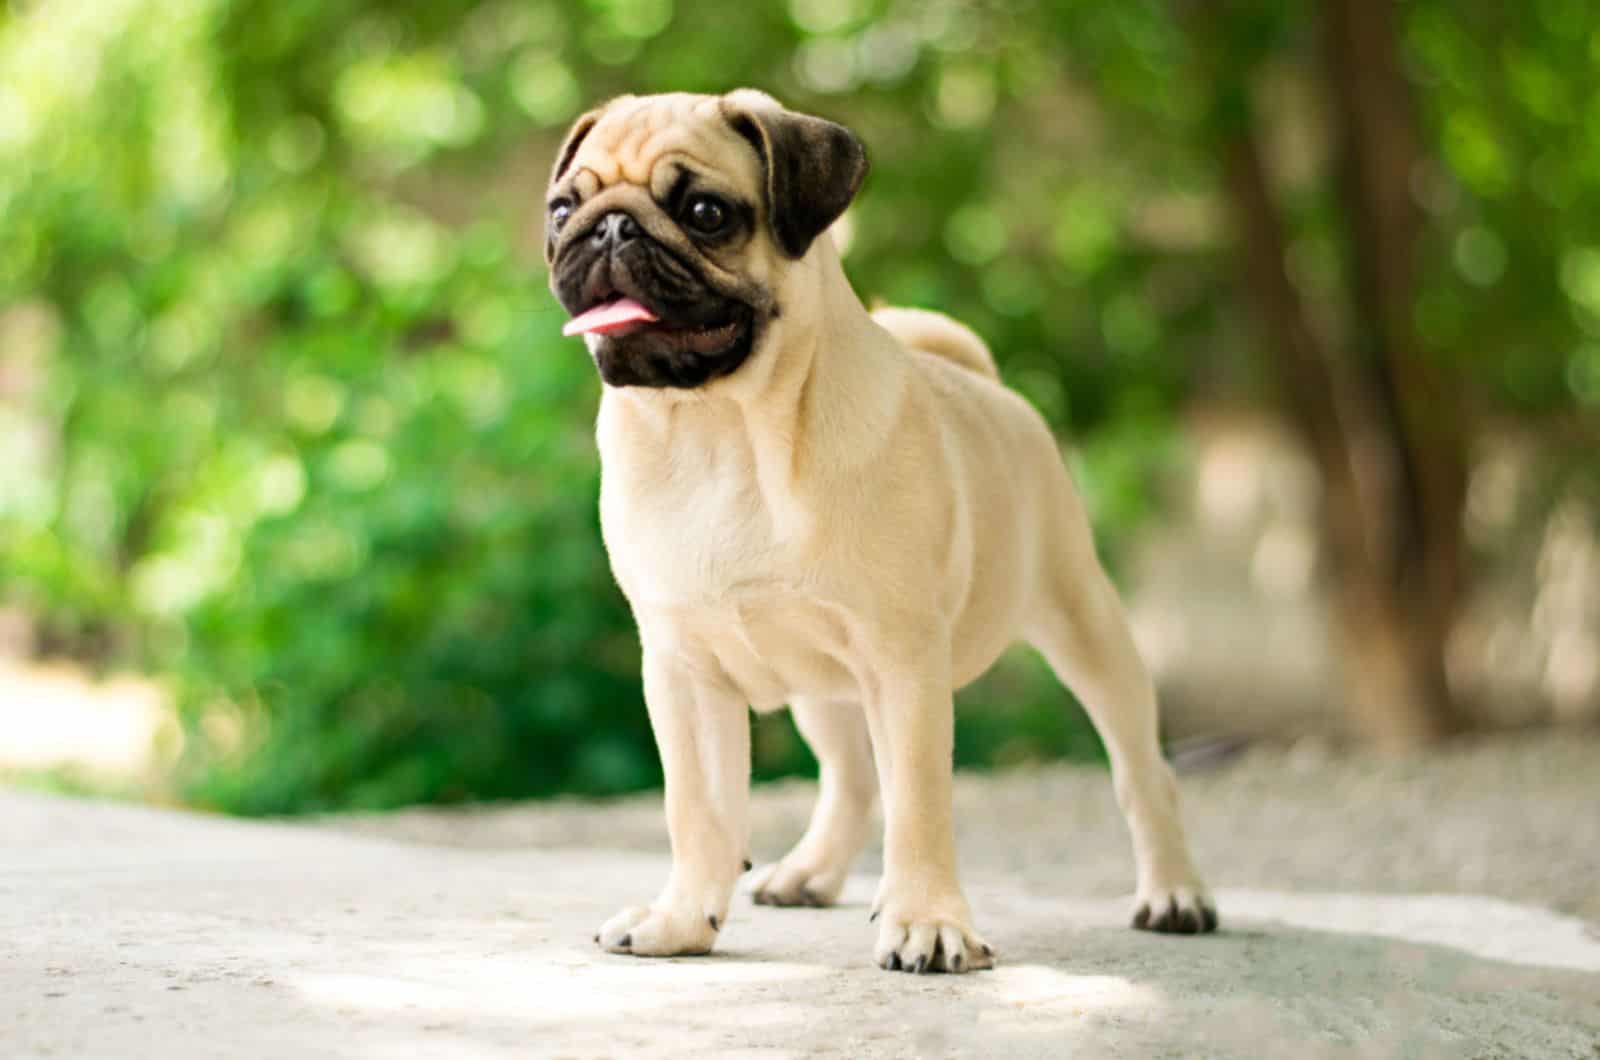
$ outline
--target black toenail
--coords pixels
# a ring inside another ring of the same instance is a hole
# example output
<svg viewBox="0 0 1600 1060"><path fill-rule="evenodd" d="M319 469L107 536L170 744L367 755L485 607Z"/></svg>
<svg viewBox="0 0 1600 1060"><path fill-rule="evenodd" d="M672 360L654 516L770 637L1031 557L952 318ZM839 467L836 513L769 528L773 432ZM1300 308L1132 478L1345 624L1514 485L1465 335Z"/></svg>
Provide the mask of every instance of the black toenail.
<svg viewBox="0 0 1600 1060"><path fill-rule="evenodd" d="M1148 929L1151 917L1151 911L1148 904L1142 904L1136 912L1132 921L1132 926L1137 929Z"/></svg>
<svg viewBox="0 0 1600 1060"><path fill-rule="evenodd" d="M914 970L917 975L925 974L928 968L929 960L926 954L918 957Z"/></svg>
<svg viewBox="0 0 1600 1060"><path fill-rule="evenodd" d="M889 959L889 970L896 971L900 970L902 966L900 957L898 952L893 952Z"/></svg>
<svg viewBox="0 0 1600 1060"><path fill-rule="evenodd" d="M743 871L748 872L753 868L753 862L747 858L743 860L742 865Z"/></svg>
<svg viewBox="0 0 1600 1060"><path fill-rule="evenodd" d="M631 947L631 933L626 935L625 935L619 940L618 945L621 948L625 949Z"/></svg>
<svg viewBox="0 0 1600 1060"><path fill-rule="evenodd" d="M1217 929L1219 922L1218 915L1213 907L1201 905L1202 925L1203 932L1212 932Z"/></svg>
<svg viewBox="0 0 1600 1060"><path fill-rule="evenodd" d="M598 932L593 935L593 941L599 945L601 937Z"/></svg>
<svg viewBox="0 0 1600 1060"><path fill-rule="evenodd" d="M964 964L964 957L960 954L956 954L950 961L951 970L955 972L960 972Z"/></svg>
<svg viewBox="0 0 1600 1060"><path fill-rule="evenodd" d="M875 922L878 918L882 910L873 910L869 916L869 923Z"/></svg>
<svg viewBox="0 0 1600 1060"><path fill-rule="evenodd" d="M720 930L720 924L717 916L709 914L708 919L710 925L714 931Z"/></svg>
<svg viewBox="0 0 1600 1060"><path fill-rule="evenodd" d="M1199 921L1194 911L1189 909L1183 909L1178 917L1177 928L1178 933L1191 935L1199 932Z"/></svg>

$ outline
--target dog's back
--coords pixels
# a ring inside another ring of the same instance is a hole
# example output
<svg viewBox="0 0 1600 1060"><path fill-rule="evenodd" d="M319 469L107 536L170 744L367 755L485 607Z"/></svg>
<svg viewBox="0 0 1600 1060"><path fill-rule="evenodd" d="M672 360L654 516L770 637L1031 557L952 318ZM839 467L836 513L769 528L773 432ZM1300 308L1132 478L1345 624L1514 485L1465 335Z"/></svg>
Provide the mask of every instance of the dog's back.
<svg viewBox="0 0 1600 1060"><path fill-rule="evenodd" d="M991 353L985 343L970 329L943 314L926 310L900 307L880 307L871 312L872 319L908 348L936 355L982 375L997 379L999 375Z"/></svg>

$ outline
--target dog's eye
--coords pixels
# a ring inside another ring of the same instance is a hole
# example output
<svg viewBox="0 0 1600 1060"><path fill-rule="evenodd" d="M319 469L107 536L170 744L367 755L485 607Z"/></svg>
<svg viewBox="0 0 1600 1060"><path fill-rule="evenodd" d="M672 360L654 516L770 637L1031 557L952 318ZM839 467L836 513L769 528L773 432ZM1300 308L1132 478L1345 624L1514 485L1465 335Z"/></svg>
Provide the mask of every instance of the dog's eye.
<svg viewBox="0 0 1600 1060"><path fill-rule="evenodd" d="M695 197L688 202L685 213L688 225L703 234L710 234L720 231L726 223L728 215L726 207L716 198L703 195Z"/></svg>
<svg viewBox="0 0 1600 1060"><path fill-rule="evenodd" d="M558 200L549 206L548 224L551 230L558 233L573 212L571 204L565 200Z"/></svg>

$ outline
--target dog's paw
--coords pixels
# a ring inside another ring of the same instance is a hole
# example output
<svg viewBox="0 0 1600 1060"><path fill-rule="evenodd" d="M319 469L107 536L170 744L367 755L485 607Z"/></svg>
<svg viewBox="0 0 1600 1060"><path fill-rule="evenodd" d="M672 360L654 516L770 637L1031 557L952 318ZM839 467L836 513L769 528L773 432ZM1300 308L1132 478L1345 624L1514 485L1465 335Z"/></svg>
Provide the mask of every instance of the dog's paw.
<svg viewBox="0 0 1600 1060"><path fill-rule="evenodd" d="M992 968L996 954L972 926L963 901L939 902L896 902L891 899L883 902L872 916L880 923L873 959L882 969L915 973L938 972L960 973Z"/></svg>
<svg viewBox="0 0 1600 1060"><path fill-rule="evenodd" d="M1142 887L1135 899L1131 925L1136 929L1168 934L1201 934L1216 931L1219 921L1215 902L1197 881L1178 885Z"/></svg>
<svg viewBox="0 0 1600 1060"><path fill-rule="evenodd" d="M785 907L825 907L833 905L843 887L847 873L846 869L818 866L792 852L782 860L760 870L754 878L751 890L752 899L756 904Z"/></svg>
<svg viewBox="0 0 1600 1060"><path fill-rule="evenodd" d="M721 920L717 915L703 912L696 906L659 906L629 907L610 918L595 936L596 943L609 952L645 956L697 955L710 952L721 927Z"/></svg>

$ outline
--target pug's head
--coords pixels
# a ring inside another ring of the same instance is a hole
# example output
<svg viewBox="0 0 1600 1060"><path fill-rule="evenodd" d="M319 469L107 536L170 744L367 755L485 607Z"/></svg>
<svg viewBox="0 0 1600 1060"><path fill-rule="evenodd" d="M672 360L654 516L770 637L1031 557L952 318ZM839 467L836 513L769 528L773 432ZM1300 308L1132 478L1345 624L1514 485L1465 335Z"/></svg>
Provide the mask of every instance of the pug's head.
<svg viewBox="0 0 1600 1060"><path fill-rule="evenodd" d="M612 386L695 388L734 372L765 344L780 314L787 280L854 197L868 168L863 146L849 130L826 120L789 111L758 91L742 90L718 97L681 94L619 98L577 120L559 154L547 194L546 254L552 291L573 317L565 331L585 335L603 381Z"/></svg>

